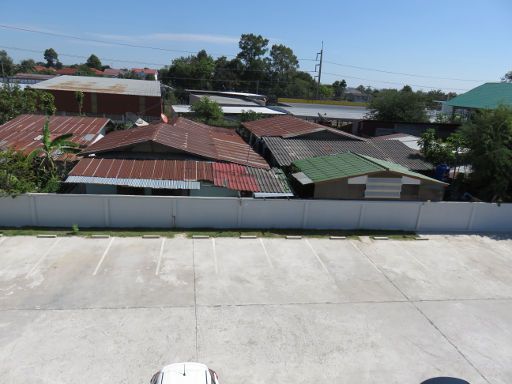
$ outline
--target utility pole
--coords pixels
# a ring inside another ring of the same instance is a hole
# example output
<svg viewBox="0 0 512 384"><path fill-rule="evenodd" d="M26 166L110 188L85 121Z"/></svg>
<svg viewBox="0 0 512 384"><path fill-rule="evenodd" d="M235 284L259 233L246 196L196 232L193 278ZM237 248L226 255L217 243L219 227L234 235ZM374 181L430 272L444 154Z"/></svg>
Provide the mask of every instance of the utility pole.
<svg viewBox="0 0 512 384"><path fill-rule="evenodd" d="M319 57L320 57L319 64L316 64L315 67L315 72L316 72L318 68L318 75L316 76L318 80L317 84L316 99L319 99L319 93L321 82L322 65L323 61L323 40L322 43L321 51L317 53L316 60L317 62Z"/></svg>

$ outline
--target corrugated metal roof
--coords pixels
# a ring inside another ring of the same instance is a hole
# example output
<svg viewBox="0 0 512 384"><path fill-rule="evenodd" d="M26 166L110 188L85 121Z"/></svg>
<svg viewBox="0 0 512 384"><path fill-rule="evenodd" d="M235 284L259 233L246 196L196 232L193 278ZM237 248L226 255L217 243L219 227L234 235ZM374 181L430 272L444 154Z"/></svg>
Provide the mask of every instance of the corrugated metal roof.
<svg viewBox="0 0 512 384"><path fill-rule="evenodd" d="M46 120L46 116L26 114L19 116L0 126L0 147L10 148L27 154L31 152L42 145L40 140L43 128ZM63 116L51 116L49 119L49 126L52 138L65 134L73 134L69 141L79 144L82 148L92 144L110 120L106 118Z"/></svg>
<svg viewBox="0 0 512 384"><path fill-rule="evenodd" d="M349 140L365 141L365 139L342 131L331 128L289 115L281 115L242 123L243 126L257 137L277 137L290 138L302 136L320 132L328 132L333 134L333 135L345 138Z"/></svg>
<svg viewBox="0 0 512 384"><path fill-rule="evenodd" d="M500 82L502 83L486 83L479 86L446 102L448 106L476 109L495 109L501 104L512 106L512 83Z"/></svg>
<svg viewBox="0 0 512 384"><path fill-rule="evenodd" d="M318 118L320 114L323 118L330 119L335 119L347 121L356 121L363 120L368 113L370 111L364 107L343 106L319 104L295 103L286 103L287 105L280 107L282 109L295 116L301 117Z"/></svg>
<svg viewBox="0 0 512 384"><path fill-rule="evenodd" d="M134 145L146 142L154 142L190 154L213 160L219 160L244 165L263 168L269 168L267 162L258 154L232 129L213 127L180 117L174 119L168 124L162 123L120 131L110 133L87 149L84 154L112 152L125 150Z"/></svg>
<svg viewBox="0 0 512 384"><path fill-rule="evenodd" d="M361 142L342 140L317 140L295 139L285 139L277 137L263 137L263 142L268 151L276 162L278 166L282 167L289 166L293 161L315 157L335 154L339 153L352 152L394 162L413 170L421 171L432 170L432 165L424 160L420 153L408 147L399 141L391 140L369 140L365 142Z"/></svg>
<svg viewBox="0 0 512 384"><path fill-rule="evenodd" d="M156 97L161 97L160 83L158 81L138 80L101 77L77 76L65 76L58 76L53 78L33 85L32 88L44 90L80 91L85 92L130 95Z"/></svg>
<svg viewBox="0 0 512 384"><path fill-rule="evenodd" d="M241 107L243 106L220 106L224 114L242 114L243 112L247 112L251 111L256 113L260 113L266 115L283 115L284 113L270 108L259 106ZM172 108L175 113L193 113L190 108L190 105L173 105Z"/></svg>
<svg viewBox="0 0 512 384"><path fill-rule="evenodd" d="M335 155L324 156L294 161L293 166L314 182L319 182L375 173L385 171L389 171L406 175L412 177L444 184L441 182L410 170L395 163L385 161L371 157L349 152Z"/></svg>
<svg viewBox="0 0 512 384"><path fill-rule="evenodd" d="M71 183L85 183L109 185L121 185L137 187L183 189L198 189L197 184L188 184L192 182L208 181L217 186L235 190L290 195L291 191L281 170L274 170L248 167L235 164L185 160L146 160L124 159L84 158L70 172L66 182Z"/></svg>
<svg viewBox="0 0 512 384"><path fill-rule="evenodd" d="M200 182L194 181L170 180L139 179L109 178L79 176L70 176L64 181L67 183L90 184L101 185L112 185L144 188L167 189L192 189L196 190L200 189Z"/></svg>

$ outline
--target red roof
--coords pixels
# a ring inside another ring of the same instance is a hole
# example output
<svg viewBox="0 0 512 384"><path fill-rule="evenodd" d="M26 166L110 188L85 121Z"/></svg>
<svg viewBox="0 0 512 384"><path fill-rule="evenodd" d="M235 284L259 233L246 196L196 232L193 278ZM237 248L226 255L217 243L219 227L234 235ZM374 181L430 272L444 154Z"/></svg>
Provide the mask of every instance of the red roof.
<svg viewBox="0 0 512 384"><path fill-rule="evenodd" d="M157 74L158 71L154 69L144 68L132 68L132 71L136 73L141 73L154 75Z"/></svg>
<svg viewBox="0 0 512 384"><path fill-rule="evenodd" d="M35 65L33 68L34 71L39 72L46 71L50 71L55 72L55 69L52 67L48 67L40 65Z"/></svg>
<svg viewBox="0 0 512 384"><path fill-rule="evenodd" d="M69 176L82 177L89 177L109 179L165 180L182 181L207 181L216 186L234 190L256 192L284 193L289 192L273 171L254 168L234 164L188 160L160 160L111 159L97 158L82 158L69 174ZM86 180L80 182L95 182Z"/></svg>
<svg viewBox="0 0 512 384"><path fill-rule="evenodd" d="M248 145L234 130L223 128L213 127L180 117L174 119L168 124L162 123L152 124L148 126L113 132L89 147L82 153L86 154L122 151L141 143L152 142L193 155L199 156L206 159L222 161L262 168L269 168L267 162Z"/></svg>
<svg viewBox="0 0 512 384"><path fill-rule="evenodd" d="M305 120L289 115L281 115L257 120L243 123L243 126L257 137L278 137L289 138L301 136L319 132L328 132L340 136L340 139L358 140L365 141L365 139L354 135Z"/></svg>
<svg viewBox="0 0 512 384"><path fill-rule="evenodd" d="M40 115L21 115L0 126L0 148L10 148L28 154L41 145L40 139L46 118L46 116ZM74 134L69 140L78 144L84 148L95 140L110 119L104 118L65 116L50 116L49 126L52 138L69 133Z"/></svg>
<svg viewBox="0 0 512 384"><path fill-rule="evenodd" d="M77 68L66 67L56 70L56 73L60 75L74 75L77 71L78 70Z"/></svg>

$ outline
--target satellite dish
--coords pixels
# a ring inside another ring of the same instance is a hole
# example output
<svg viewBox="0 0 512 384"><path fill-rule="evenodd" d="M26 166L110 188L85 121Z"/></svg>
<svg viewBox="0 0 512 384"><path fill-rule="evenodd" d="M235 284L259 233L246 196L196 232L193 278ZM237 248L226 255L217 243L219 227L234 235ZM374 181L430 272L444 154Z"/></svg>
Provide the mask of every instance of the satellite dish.
<svg viewBox="0 0 512 384"><path fill-rule="evenodd" d="M161 120L165 123L168 123L168 117L164 114L162 112L161 116Z"/></svg>

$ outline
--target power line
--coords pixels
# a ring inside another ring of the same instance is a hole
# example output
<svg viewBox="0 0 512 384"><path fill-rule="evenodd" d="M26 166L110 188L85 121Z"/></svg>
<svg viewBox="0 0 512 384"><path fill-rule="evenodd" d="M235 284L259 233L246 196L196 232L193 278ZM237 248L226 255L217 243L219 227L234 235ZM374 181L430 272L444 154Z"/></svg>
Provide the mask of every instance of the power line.
<svg viewBox="0 0 512 384"><path fill-rule="evenodd" d="M153 46L132 44L130 43L125 43L117 41L112 41L89 38L80 37L80 36L58 33L46 31L42 31L33 29L0 24L0 28L12 30L22 31L32 33L42 34L50 36L57 37L72 39L82 41L100 43L105 44L118 45L126 47L143 49L147 49L166 52L181 53L192 54L196 54L200 51L193 51L173 49ZM238 55L228 54L224 54L212 52L210 53L216 56L236 57ZM315 61L314 59L306 58L299 58L296 60L305 61Z"/></svg>
<svg viewBox="0 0 512 384"><path fill-rule="evenodd" d="M341 78L348 78L361 80L371 82L383 83L387 84L398 85L407 85L422 88L439 89L440 87L431 86L427 85L413 84L405 82L393 82L380 80L363 78L359 77L349 76L343 74L324 72L324 74L330 75L337 76ZM468 91L468 89L462 88L457 88L449 87L449 89L451 89L461 91Z"/></svg>
<svg viewBox="0 0 512 384"><path fill-rule="evenodd" d="M373 68L357 66L353 65L339 63L325 60L325 64L326 63L342 67L352 68L362 70L371 71L389 74L393 74L413 77L426 78L446 80L462 81L473 82L487 82L490 80L468 79L455 78L445 77L434 76L428 75L414 74L410 73L398 72L391 71Z"/></svg>
<svg viewBox="0 0 512 384"><path fill-rule="evenodd" d="M127 43L89 38L85 38L73 35L37 30L33 29L0 24L0 28L27 32L82 41L116 45L133 48L146 49L167 52L191 54L198 54L194 51L182 50L159 47ZM467 79L455 78L426 75L391 71L374 68L358 66L330 61L323 61L326 63L337 66L383 73L414 77L446 80L474 82L485 82L489 80ZM217 56L237 57L236 55L215 53L210 53ZM299 61L317 61L317 59L307 58L298 58ZM117 62L126 62L137 63L136 61L132 61L114 60L110 59L110 61ZM152 65L163 65L153 63ZM310 73L315 71L306 71ZM432 89L437 87L428 87ZM72 56L70 55L62 55L65 56ZM137 62L143 64L143 62Z"/></svg>

